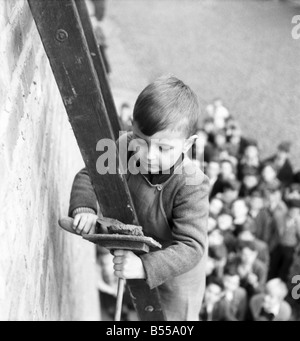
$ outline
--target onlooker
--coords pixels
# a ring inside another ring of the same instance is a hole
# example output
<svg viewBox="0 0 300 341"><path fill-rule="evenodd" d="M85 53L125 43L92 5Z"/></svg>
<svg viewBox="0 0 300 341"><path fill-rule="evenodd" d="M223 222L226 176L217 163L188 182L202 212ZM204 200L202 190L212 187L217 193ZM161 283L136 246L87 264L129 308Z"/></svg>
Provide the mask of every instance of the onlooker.
<svg viewBox="0 0 300 341"><path fill-rule="evenodd" d="M226 210L230 210L232 204L238 197L240 188L240 184L237 181L233 180L228 180L223 183L223 192L218 194L217 197L221 199L223 202L225 211Z"/></svg>
<svg viewBox="0 0 300 341"><path fill-rule="evenodd" d="M249 241L247 242L241 242L239 246L240 251L238 255L235 260L237 263L237 267L238 271L241 281L241 285L247 292L248 298L252 297L254 294L262 292L267 278L267 268L265 264L261 262L258 258L258 252L254 243Z"/></svg>
<svg viewBox="0 0 300 341"><path fill-rule="evenodd" d="M221 321L224 314L223 315L222 309L219 303L222 296L223 285L221 281L215 280L208 284L205 292L204 299L199 317L201 321Z"/></svg>
<svg viewBox="0 0 300 341"><path fill-rule="evenodd" d="M242 155L243 155L245 150L249 143L247 139L242 136L242 132L237 122L236 122L230 127L231 129L231 136L229 140L228 147L229 154L236 157L236 158L240 160Z"/></svg>
<svg viewBox="0 0 300 341"><path fill-rule="evenodd" d="M276 182L277 180L277 176L276 171L274 167L271 163L265 163L262 168L261 175L261 181L259 185L259 189L262 191L264 190L267 185L268 187L268 185Z"/></svg>
<svg viewBox="0 0 300 341"><path fill-rule="evenodd" d="M243 321L245 318L247 307L247 294L245 289L240 286L240 279L239 275L235 266L229 266L225 268L224 275L224 294L219 304L223 307L224 314L223 321Z"/></svg>
<svg viewBox="0 0 300 341"><path fill-rule="evenodd" d="M217 130L218 129L224 129L225 127L226 121L230 116L228 109L224 106L223 102L220 98L216 98L213 103L214 107L213 117L214 119L214 124Z"/></svg>
<svg viewBox="0 0 300 341"><path fill-rule="evenodd" d="M289 304L284 300L288 293L288 289L284 282L277 278L271 280L266 284L266 288L265 293L258 294L253 297L250 302L250 310L254 321L286 321L290 320L291 316L291 308Z"/></svg>
<svg viewBox="0 0 300 341"><path fill-rule="evenodd" d="M244 230L238 235L238 239L237 243L239 244L240 243L241 244L245 242L252 242L254 246L257 251L257 259L264 263L267 269L269 269L270 258L268 245L264 242L255 237L253 233L249 230Z"/></svg>
<svg viewBox="0 0 300 341"><path fill-rule="evenodd" d="M224 188L227 187L229 181L230 182L236 179L234 168L231 162L227 160L223 160L220 164L220 172L218 178L215 182L212 188L210 196L212 198L219 193L223 193L224 192Z"/></svg>
<svg viewBox="0 0 300 341"><path fill-rule="evenodd" d="M249 214L249 208L245 200L241 199L237 199L232 205L232 212L234 220L233 221L235 233L236 237L241 232L245 230L248 230L253 232L255 229L255 224L253 219Z"/></svg>
<svg viewBox="0 0 300 341"><path fill-rule="evenodd" d="M290 268L292 264L295 251L300 242L300 200L290 200L288 203L288 212L286 212L285 219L279 227L279 242L276 248L274 249L273 254L271 261L269 278L280 277L284 281L288 281L288 277Z"/></svg>
<svg viewBox="0 0 300 341"><path fill-rule="evenodd" d="M248 195L249 211L249 215L254 219L256 218L259 213L263 208L265 203L264 202L263 196L261 192L257 190L255 191L253 191L249 197Z"/></svg>
<svg viewBox="0 0 300 341"><path fill-rule="evenodd" d="M241 187L240 191L239 196L244 198L252 195L253 192L257 191L259 186L260 180L260 176L257 172L256 170L249 168L243 172L243 176L241 180Z"/></svg>
<svg viewBox="0 0 300 341"><path fill-rule="evenodd" d="M293 179L294 175L292 166L289 157L290 157L290 153L291 143L288 141L284 141L279 144L277 149L277 153L268 159L266 161L272 163L276 171L277 176L284 186L287 186L293 182Z"/></svg>
<svg viewBox="0 0 300 341"><path fill-rule="evenodd" d="M221 213L223 208L223 204L222 200L221 200L217 198L213 198L210 203L210 216L215 218L216 220Z"/></svg>
<svg viewBox="0 0 300 341"><path fill-rule="evenodd" d="M273 251L279 242L279 231L280 227L284 221L287 210L286 204L282 201L282 196L280 184L277 180L272 183L266 185L265 190L265 199L266 197L265 207L261 209L261 210L255 219L255 233L256 237L262 240L268 244L271 255Z"/></svg>
<svg viewBox="0 0 300 341"><path fill-rule="evenodd" d="M256 145L255 144L251 144L246 147L243 155L239 163L238 170L238 179L241 181L246 174L249 174L258 175L260 171L261 165L260 159L259 156L259 151Z"/></svg>
<svg viewBox="0 0 300 341"><path fill-rule="evenodd" d="M290 142L280 143L276 154L262 162L260 156L260 150L257 141L244 137L236 119L232 117L227 109L223 111L221 102L208 105L206 109L208 116L204 123L204 129L208 137L206 173L210 179L210 200L211 204L209 222L209 253L211 265L207 274L208 283L216 279L224 281L223 293L218 296L218 301L214 308L214 315L211 319L221 321L236 321L249 319L249 308L247 311L247 303L253 296L264 292L267 278L279 277L286 282L290 281L291 275L297 272L300 255L299 249L300 239L300 171L294 175L289 157L290 149ZM268 308L268 301L273 293L266 295L266 302L261 317L262 303L257 314L257 320L282 320L282 310L278 313L275 308ZM269 288L277 286L278 291L282 289L281 282L277 280ZM236 274L228 274L227 269L236 267ZM253 306L257 304L256 300L261 294L251 301ZM290 315L289 310L284 319L289 319ZM283 305L283 312L287 311L285 303ZM221 108L218 114L216 110L217 106Z"/></svg>
<svg viewBox="0 0 300 341"><path fill-rule="evenodd" d="M219 177L220 171L220 166L218 162L213 160L211 160L208 164L206 169L206 173L209 178L210 184L210 196L212 196L213 192L213 188Z"/></svg>
<svg viewBox="0 0 300 341"><path fill-rule="evenodd" d="M122 131L131 131L132 129L132 110L129 104L130 103L125 102L121 104L119 115L119 119L121 130Z"/></svg>

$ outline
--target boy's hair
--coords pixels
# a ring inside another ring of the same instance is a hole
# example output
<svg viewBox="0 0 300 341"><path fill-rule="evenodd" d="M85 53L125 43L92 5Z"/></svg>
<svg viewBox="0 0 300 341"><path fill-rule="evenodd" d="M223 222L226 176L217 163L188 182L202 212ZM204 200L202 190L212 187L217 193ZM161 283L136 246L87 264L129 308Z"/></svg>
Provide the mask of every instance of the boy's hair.
<svg viewBox="0 0 300 341"><path fill-rule="evenodd" d="M257 248L254 241L251 241L239 240L237 244L237 247L239 251L244 250L242 249L247 248L253 251L256 251L257 253Z"/></svg>
<svg viewBox="0 0 300 341"><path fill-rule="evenodd" d="M225 182L224 180L223 187L223 193L229 190L230 191L239 191L240 187L240 183L236 180L226 180Z"/></svg>
<svg viewBox="0 0 300 341"><path fill-rule="evenodd" d="M230 260L226 265L224 269L224 276L231 276L229 277L235 276L239 276L238 269L238 264L236 260L234 259L232 260Z"/></svg>
<svg viewBox="0 0 300 341"><path fill-rule="evenodd" d="M137 124L142 133L148 136L152 136L156 133L168 128L175 130L181 130L185 133L186 137L193 135L197 129L197 123L199 118L200 110L198 100L196 94L192 91L190 87L185 84L180 80L173 76L166 76L158 79L146 87L139 96L134 107L133 118Z"/></svg>
<svg viewBox="0 0 300 341"><path fill-rule="evenodd" d="M208 278L207 281L207 285L205 286L209 287L211 285L218 285L216 286L220 287L221 291L225 290L224 289L224 284L222 280L216 277L212 278Z"/></svg>
<svg viewBox="0 0 300 341"><path fill-rule="evenodd" d="M224 245L220 245L220 247L216 247L210 246L209 249L209 256L214 259L219 261L227 257L227 251L225 246Z"/></svg>

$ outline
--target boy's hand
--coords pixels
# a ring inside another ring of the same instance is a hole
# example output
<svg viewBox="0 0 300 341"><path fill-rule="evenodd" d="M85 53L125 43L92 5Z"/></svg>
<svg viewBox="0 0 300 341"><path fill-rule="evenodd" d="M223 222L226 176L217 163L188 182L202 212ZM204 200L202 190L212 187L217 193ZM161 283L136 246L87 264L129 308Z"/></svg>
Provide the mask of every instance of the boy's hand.
<svg viewBox="0 0 300 341"><path fill-rule="evenodd" d="M93 233L95 230L98 217L96 214L88 213L80 213L75 216L73 224L73 228L76 233L80 235L85 234L87 234L92 231Z"/></svg>
<svg viewBox="0 0 300 341"><path fill-rule="evenodd" d="M114 257L113 261L114 265L115 275L120 278L129 279L144 279L146 278L146 274L143 265L142 260L132 252L131 251L119 250L115 250L114 253Z"/></svg>

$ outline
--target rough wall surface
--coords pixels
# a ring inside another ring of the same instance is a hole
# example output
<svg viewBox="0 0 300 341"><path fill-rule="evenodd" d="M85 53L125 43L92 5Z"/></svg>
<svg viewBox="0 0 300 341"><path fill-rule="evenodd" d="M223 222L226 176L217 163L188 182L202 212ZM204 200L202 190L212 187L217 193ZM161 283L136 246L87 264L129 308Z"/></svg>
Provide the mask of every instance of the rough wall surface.
<svg viewBox="0 0 300 341"><path fill-rule="evenodd" d="M60 217L67 214L70 190L75 173L83 166L81 157L46 56L26 0L1 0L0 5L0 320L99 320L99 301L96 286L96 267L94 246L76 237L59 230L57 222Z"/></svg>

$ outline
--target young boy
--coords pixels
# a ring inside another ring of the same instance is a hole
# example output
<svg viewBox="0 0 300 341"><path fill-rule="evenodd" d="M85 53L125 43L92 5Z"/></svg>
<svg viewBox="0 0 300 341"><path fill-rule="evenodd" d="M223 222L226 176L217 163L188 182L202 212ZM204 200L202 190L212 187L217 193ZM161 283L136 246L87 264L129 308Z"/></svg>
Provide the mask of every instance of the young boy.
<svg viewBox="0 0 300 341"><path fill-rule="evenodd" d="M274 278L268 282L267 281L265 293L260 294L256 295L251 299L250 304L250 310L254 321L289 321L291 317L292 310L289 304L285 299L288 293L288 290L286 285L283 281L278 278Z"/></svg>
<svg viewBox="0 0 300 341"><path fill-rule="evenodd" d="M151 289L157 287L160 293L162 306L168 320L186 321L198 319L205 288L205 264L207 256L207 234L209 179L185 155L195 141L196 136L194 135L199 114L199 107L196 95L188 86L175 77L163 77L151 84L138 96L133 115L133 133L127 136L128 149L138 150L135 154L128 152L127 158L135 158L139 172L133 172L128 162L127 181L139 220L145 235L150 236L161 242L163 246L161 250L137 257L133 252L118 250L114 252L114 269L117 277L128 279L145 279ZM75 178L71 196L70 215L74 217L74 229L79 233L87 233L95 226L97 218L97 206L95 194L86 170L82 170ZM124 133L120 140L127 137Z"/></svg>

